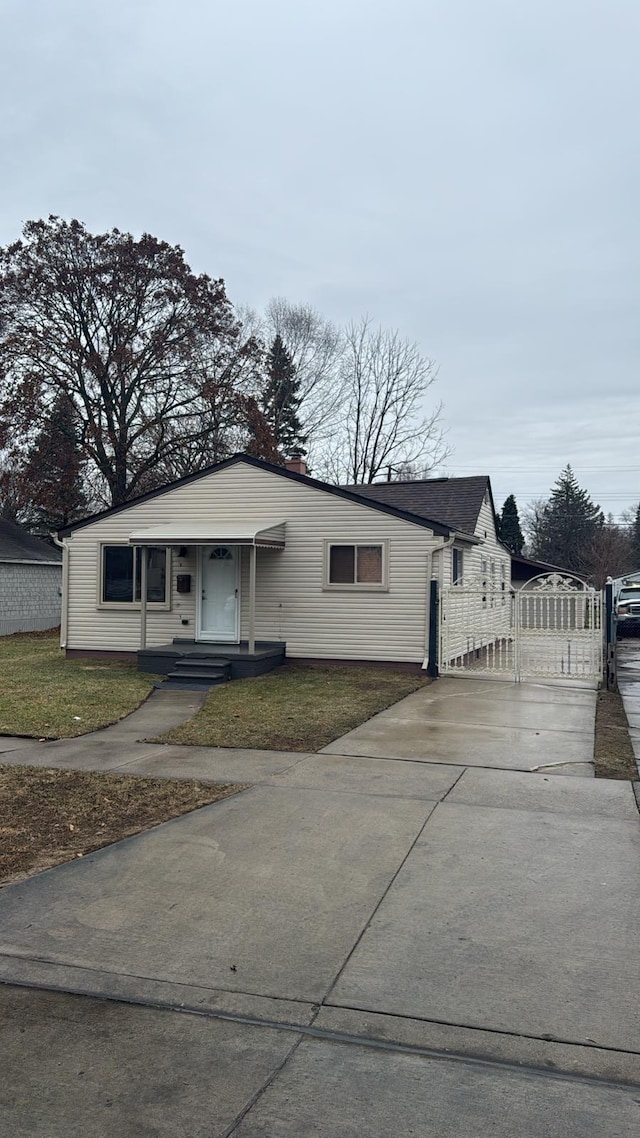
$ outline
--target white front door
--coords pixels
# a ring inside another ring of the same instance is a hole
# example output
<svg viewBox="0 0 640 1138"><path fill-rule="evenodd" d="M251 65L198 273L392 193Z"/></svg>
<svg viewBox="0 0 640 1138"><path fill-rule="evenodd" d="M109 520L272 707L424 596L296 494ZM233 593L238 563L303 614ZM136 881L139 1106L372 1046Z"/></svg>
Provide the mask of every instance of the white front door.
<svg viewBox="0 0 640 1138"><path fill-rule="evenodd" d="M200 618L198 624L198 639L238 642L239 638L239 550L234 547L217 545L201 547L200 570Z"/></svg>

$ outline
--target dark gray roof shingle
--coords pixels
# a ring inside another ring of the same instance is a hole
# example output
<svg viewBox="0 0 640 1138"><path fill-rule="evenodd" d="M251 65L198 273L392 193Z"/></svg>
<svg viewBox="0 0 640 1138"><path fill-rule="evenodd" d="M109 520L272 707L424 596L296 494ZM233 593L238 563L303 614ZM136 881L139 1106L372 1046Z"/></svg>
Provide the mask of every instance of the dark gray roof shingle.
<svg viewBox="0 0 640 1138"><path fill-rule="evenodd" d="M49 545L12 522L0 518L0 561L58 562L62 560L62 553L59 548Z"/></svg>
<svg viewBox="0 0 640 1138"><path fill-rule="evenodd" d="M456 478L445 478L400 482L384 482L361 485L353 485L344 487L351 491L417 515L439 521L459 531L470 534L474 534L481 505L489 485L489 476L472 476Z"/></svg>

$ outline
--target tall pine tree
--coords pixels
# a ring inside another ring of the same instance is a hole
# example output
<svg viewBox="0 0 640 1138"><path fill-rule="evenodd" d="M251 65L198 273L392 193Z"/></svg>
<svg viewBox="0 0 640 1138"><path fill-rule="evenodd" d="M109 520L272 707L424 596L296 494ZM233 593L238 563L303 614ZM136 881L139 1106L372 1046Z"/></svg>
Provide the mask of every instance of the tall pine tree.
<svg viewBox="0 0 640 1138"><path fill-rule="evenodd" d="M549 499L544 505L532 552L534 557L578 573L590 571L591 550L604 521L602 511L592 501L587 492L580 487L570 465L566 466L558 478Z"/></svg>
<svg viewBox="0 0 640 1138"><path fill-rule="evenodd" d="M29 529L45 538L53 531L81 517L89 508L83 484L83 473L76 415L71 399L60 393L54 401L48 417L29 450L23 472L23 482L28 491L29 503L26 520Z"/></svg>
<svg viewBox="0 0 640 1138"><path fill-rule="evenodd" d="M274 436L278 450L282 456L295 452L304 455L307 436L303 434L303 428L298 414L301 400L297 375L295 366L279 333L274 339L267 357L267 380L262 399L262 410Z"/></svg>
<svg viewBox="0 0 640 1138"><path fill-rule="evenodd" d="M504 502L501 514L498 518L498 535L501 542L514 554L521 554L524 544L524 537L520 525L520 521L515 496L511 493Z"/></svg>

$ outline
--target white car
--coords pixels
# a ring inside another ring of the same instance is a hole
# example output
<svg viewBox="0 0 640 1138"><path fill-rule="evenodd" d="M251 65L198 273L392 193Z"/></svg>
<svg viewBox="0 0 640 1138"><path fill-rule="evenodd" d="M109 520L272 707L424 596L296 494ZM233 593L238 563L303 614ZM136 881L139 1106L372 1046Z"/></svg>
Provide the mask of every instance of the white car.
<svg viewBox="0 0 640 1138"><path fill-rule="evenodd" d="M617 629L619 635L637 634L640 630L640 586L623 586L619 592L616 605Z"/></svg>

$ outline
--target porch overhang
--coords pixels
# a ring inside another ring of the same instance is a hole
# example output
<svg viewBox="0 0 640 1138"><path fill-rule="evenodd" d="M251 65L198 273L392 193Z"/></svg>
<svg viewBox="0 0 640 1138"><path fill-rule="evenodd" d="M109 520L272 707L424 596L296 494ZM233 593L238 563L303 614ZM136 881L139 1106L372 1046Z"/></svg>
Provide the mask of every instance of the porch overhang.
<svg viewBox="0 0 640 1138"><path fill-rule="evenodd" d="M141 546L198 546L221 545L246 546L260 548L281 549L285 548L285 521L262 520L252 521L243 520L238 522L218 521L214 518L197 524L171 523L133 531L128 538L129 544Z"/></svg>

